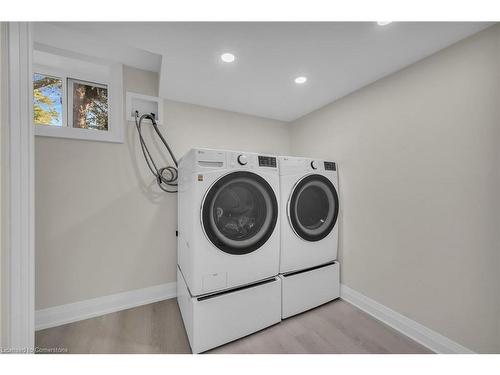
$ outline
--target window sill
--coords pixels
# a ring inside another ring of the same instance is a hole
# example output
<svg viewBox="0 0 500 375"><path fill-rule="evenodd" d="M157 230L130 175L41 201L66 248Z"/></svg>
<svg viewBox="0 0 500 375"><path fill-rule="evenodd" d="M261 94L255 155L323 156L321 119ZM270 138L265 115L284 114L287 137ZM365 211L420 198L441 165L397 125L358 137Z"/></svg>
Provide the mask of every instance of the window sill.
<svg viewBox="0 0 500 375"><path fill-rule="evenodd" d="M79 140L98 141L116 143L123 143L123 137L117 134L114 134L109 131L104 131L89 129L81 129L65 127L60 127L44 125L33 125L35 136L51 137L72 139Z"/></svg>

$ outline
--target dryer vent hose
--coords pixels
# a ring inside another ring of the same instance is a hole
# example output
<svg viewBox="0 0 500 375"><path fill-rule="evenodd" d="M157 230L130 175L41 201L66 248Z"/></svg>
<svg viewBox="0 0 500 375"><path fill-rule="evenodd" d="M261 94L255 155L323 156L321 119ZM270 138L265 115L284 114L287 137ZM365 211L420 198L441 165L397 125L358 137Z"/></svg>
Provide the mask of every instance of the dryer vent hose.
<svg viewBox="0 0 500 375"><path fill-rule="evenodd" d="M162 190L168 193L177 193L178 163L172 151L164 137L158 128L154 114L145 114L139 117L139 112L135 111L135 122L143 155L150 170L155 177L158 185ZM175 166L169 166L158 168L147 146L142 134L141 126L144 119L150 120L156 133L166 148Z"/></svg>

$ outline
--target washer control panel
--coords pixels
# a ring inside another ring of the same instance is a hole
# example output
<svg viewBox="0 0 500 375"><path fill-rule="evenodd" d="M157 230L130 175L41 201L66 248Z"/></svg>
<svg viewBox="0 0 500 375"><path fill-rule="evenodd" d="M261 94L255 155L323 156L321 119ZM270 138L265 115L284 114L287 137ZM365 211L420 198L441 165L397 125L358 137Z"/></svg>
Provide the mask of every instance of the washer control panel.
<svg viewBox="0 0 500 375"><path fill-rule="evenodd" d="M277 162L276 157L266 156L260 156L259 154L258 158L259 166L263 167L267 167L276 168L277 166Z"/></svg>
<svg viewBox="0 0 500 375"><path fill-rule="evenodd" d="M248 163L248 159L247 156L242 154L238 156L237 160L240 165L245 165Z"/></svg>

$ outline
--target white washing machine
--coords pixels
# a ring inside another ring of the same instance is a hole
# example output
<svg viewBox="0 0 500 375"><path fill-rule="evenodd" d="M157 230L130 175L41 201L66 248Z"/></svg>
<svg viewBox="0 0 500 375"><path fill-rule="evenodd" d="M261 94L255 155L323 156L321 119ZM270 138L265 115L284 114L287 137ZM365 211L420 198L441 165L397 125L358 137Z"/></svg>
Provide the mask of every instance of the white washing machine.
<svg viewBox="0 0 500 375"><path fill-rule="evenodd" d="M284 156L279 158L281 209L281 250L280 269L283 292L283 318L287 317L317 306L339 296L339 265L337 261L339 200L338 189L337 166L335 162L306 158Z"/></svg>
<svg viewBox="0 0 500 375"><path fill-rule="evenodd" d="M242 152L202 149L191 149L179 162L178 206L178 301L193 352L200 352L233 340L280 321L281 317L281 280L278 276L280 251L279 198L279 178L277 158L273 156Z"/></svg>

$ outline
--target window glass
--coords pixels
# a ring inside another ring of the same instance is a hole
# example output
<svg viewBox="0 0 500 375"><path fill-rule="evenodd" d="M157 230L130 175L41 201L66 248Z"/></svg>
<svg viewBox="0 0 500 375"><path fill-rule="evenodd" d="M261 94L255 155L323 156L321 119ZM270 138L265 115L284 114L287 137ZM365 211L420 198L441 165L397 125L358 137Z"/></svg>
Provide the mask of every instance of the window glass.
<svg viewBox="0 0 500 375"><path fill-rule="evenodd" d="M72 111L73 127L76 128L101 130L108 131L108 91L106 86L69 79L71 89L72 101L72 108L69 109Z"/></svg>
<svg viewBox="0 0 500 375"><path fill-rule="evenodd" d="M310 230L315 230L322 226L327 220L329 213L333 209L324 190L322 188L312 185L314 186L307 186L300 195L297 202L297 216L300 223L306 228Z"/></svg>
<svg viewBox="0 0 500 375"><path fill-rule="evenodd" d="M338 216L338 196L334 186L326 177L314 174L305 177L300 181L294 189L290 199L289 210L289 216L290 222L296 234L303 239L307 241L319 241L328 235L334 227Z"/></svg>
<svg viewBox="0 0 500 375"><path fill-rule="evenodd" d="M33 109L34 123L37 125L63 126L62 113L63 82L61 78L35 73L33 77L33 91L34 105Z"/></svg>
<svg viewBox="0 0 500 375"><path fill-rule="evenodd" d="M266 218L267 213L266 208L266 202L261 192L252 184L244 182L238 182L229 184L220 191L215 199L213 211L214 221L219 231L226 237L232 240L244 240L252 237L257 234Z"/></svg>
<svg viewBox="0 0 500 375"><path fill-rule="evenodd" d="M229 254L241 255L250 253L258 249L269 239L276 225L278 213L277 201L271 186L261 177L253 173L244 171L236 171L222 177L208 190L202 209L202 223L206 234L212 243L219 249Z"/></svg>

